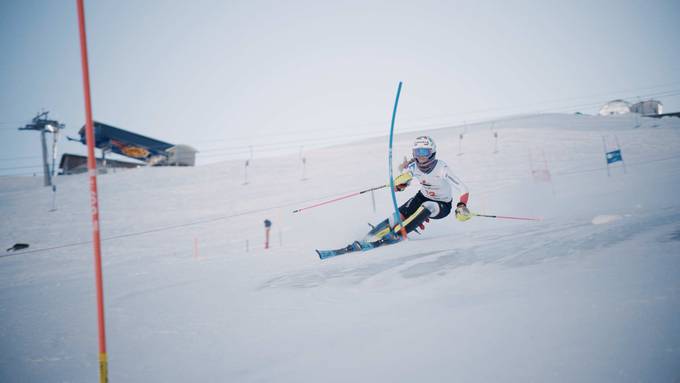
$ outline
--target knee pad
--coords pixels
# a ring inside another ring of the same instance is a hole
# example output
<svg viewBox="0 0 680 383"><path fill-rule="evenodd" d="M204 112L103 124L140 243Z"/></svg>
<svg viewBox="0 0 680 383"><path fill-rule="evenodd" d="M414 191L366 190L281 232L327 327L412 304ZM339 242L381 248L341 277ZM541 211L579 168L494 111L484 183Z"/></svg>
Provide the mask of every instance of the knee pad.
<svg viewBox="0 0 680 383"><path fill-rule="evenodd" d="M439 204L433 201L427 201L422 204L423 207L430 211L430 217L436 217L440 212L440 208Z"/></svg>

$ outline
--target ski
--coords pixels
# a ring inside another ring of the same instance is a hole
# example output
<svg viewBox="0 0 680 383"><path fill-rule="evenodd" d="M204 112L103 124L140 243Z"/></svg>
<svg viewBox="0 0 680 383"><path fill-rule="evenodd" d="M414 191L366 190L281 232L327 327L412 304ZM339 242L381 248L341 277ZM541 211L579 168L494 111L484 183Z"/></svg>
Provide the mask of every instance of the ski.
<svg viewBox="0 0 680 383"><path fill-rule="evenodd" d="M395 227L391 227L388 218L374 226L369 223L371 229L362 240L356 241L342 248L331 250L316 250L321 260L340 255L360 251L365 251L385 245L393 244L401 241L401 237L398 233L403 226L409 231L417 231L416 227L412 227L419 221L414 221L417 216L425 209L421 206L413 215L403 220L401 224L397 224Z"/></svg>
<svg viewBox="0 0 680 383"><path fill-rule="evenodd" d="M318 255L321 260L349 253L363 251L367 251L375 248L400 242L399 238L395 236L395 237L384 238L380 240L372 242L366 241L364 240L360 241L356 241L350 244L345 247L333 250L316 250Z"/></svg>
<svg viewBox="0 0 680 383"><path fill-rule="evenodd" d="M361 244L357 241L343 248L331 250L321 250L317 249L316 251L319 256L321 260L336 256L353 252L357 251L361 251Z"/></svg>

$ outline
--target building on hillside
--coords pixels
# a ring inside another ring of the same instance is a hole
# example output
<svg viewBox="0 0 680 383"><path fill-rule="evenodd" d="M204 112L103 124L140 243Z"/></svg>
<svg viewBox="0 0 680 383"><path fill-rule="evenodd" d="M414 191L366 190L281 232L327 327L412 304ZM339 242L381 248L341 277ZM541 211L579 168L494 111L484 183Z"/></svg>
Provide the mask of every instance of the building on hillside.
<svg viewBox="0 0 680 383"><path fill-rule="evenodd" d="M605 116L622 114L631 113L631 107L629 103L623 100L618 99L609 102L602 107L599 112L600 115Z"/></svg>
<svg viewBox="0 0 680 383"><path fill-rule="evenodd" d="M653 116L663 114L663 106L661 102L656 100L650 99L633 104L630 108L631 112L640 114L644 116Z"/></svg>
<svg viewBox="0 0 680 383"><path fill-rule="evenodd" d="M87 172L87 156L65 153L62 156L59 166L60 171L59 174L64 175L69 175ZM97 169L133 168L137 168L146 165L142 163L136 163L116 160L96 158L96 163Z"/></svg>
<svg viewBox="0 0 680 383"><path fill-rule="evenodd" d="M172 147L166 150L166 152L168 155L166 165L171 166L195 166L195 159L197 150L190 146L181 144Z"/></svg>

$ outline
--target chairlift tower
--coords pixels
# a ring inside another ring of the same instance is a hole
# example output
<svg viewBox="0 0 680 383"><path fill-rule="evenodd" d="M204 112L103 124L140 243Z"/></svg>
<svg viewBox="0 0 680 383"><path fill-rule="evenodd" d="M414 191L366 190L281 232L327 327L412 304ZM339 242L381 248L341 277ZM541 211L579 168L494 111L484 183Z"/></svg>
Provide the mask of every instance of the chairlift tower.
<svg viewBox="0 0 680 383"><path fill-rule="evenodd" d="M23 127L18 128L18 130L30 130L39 131L41 134L42 152L44 175L44 186L52 186L52 177L56 175L56 168L57 146L59 131L66 126L57 121L48 119L48 111L43 112L38 114L32 120L32 122ZM52 144L52 170L50 173L50 167L48 158L46 137L46 133L52 133L53 137Z"/></svg>

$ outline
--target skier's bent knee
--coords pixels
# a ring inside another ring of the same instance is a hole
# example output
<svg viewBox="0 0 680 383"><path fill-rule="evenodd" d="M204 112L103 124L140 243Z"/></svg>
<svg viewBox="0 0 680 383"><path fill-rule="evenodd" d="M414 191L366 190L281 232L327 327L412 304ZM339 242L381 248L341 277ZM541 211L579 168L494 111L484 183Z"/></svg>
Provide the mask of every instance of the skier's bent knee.
<svg viewBox="0 0 680 383"><path fill-rule="evenodd" d="M440 211L440 209L439 204L433 201L427 201L422 204L422 206L430 212L430 217L434 217L439 215Z"/></svg>

